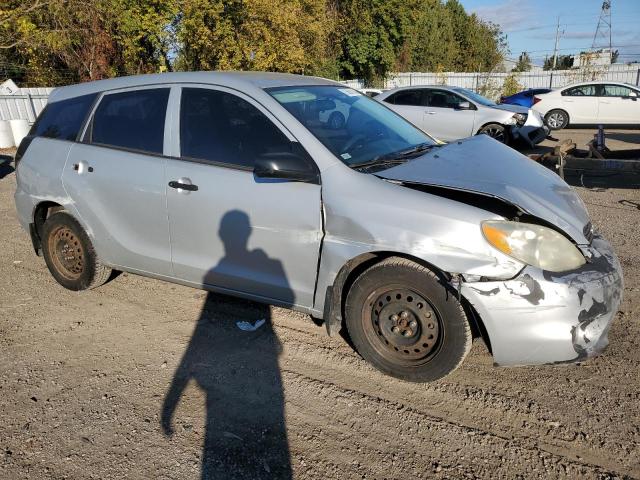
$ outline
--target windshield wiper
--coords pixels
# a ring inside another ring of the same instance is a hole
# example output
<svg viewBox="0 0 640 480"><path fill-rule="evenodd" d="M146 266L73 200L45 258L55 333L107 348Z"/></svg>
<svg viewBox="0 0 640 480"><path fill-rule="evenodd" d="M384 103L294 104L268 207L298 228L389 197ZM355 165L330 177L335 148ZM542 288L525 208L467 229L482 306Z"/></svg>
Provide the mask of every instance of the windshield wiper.
<svg viewBox="0 0 640 480"><path fill-rule="evenodd" d="M364 168L372 166L387 166L400 164L407 161L414 156L430 149L438 145L428 143L423 143L407 149L375 157L374 159L367 161L349 165L350 167L355 169Z"/></svg>
<svg viewBox="0 0 640 480"><path fill-rule="evenodd" d="M352 168L357 169L364 168L372 166L385 166L396 165L404 163L408 160L406 159L387 159L375 158L375 159L363 162L348 165Z"/></svg>
<svg viewBox="0 0 640 480"><path fill-rule="evenodd" d="M386 158L403 159L423 152L429 150L438 145L430 143L423 143L415 146L409 149L397 152L391 153L380 158Z"/></svg>

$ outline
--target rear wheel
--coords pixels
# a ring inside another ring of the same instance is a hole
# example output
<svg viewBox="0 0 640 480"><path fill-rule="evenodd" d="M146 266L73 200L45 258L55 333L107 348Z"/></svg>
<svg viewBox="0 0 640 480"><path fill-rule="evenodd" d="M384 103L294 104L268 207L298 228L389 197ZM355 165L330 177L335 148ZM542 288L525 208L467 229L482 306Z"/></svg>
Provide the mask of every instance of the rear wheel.
<svg viewBox="0 0 640 480"><path fill-rule="evenodd" d="M111 269L101 264L98 260L95 251L87 234L75 218L65 212L57 212L47 218L42 228L42 243L43 255L48 268L53 277L65 288L76 291L94 288L106 282L111 273Z"/></svg>
<svg viewBox="0 0 640 480"><path fill-rule="evenodd" d="M407 381L422 382L436 380L455 370L463 361L471 346L471 331L462 307L450 290L442 284L438 277L430 270L407 259L391 257L369 268L357 278L348 293L345 310L347 328L352 341L362 357L384 373Z"/></svg>
<svg viewBox="0 0 640 480"><path fill-rule="evenodd" d="M495 123L491 123L482 127L478 132L478 134L485 134L489 136L502 143L508 143L508 139L506 127L503 125Z"/></svg>
<svg viewBox="0 0 640 480"><path fill-rule="evenodd" d="M559 130L564 128L568 125L569 121L569 116L565 111L561 110L550 110L545 117L545 121L548 127L552 130Z"/></svg>

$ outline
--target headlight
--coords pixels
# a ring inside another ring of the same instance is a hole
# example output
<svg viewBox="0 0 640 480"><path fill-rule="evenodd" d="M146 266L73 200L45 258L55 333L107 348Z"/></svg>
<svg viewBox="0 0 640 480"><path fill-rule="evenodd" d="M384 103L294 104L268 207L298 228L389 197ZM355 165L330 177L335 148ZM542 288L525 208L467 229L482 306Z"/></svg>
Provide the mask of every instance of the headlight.
<svg viewBox="0 0 640 480"><path fill-rule="evenodd" d="M548 271L559 272L576 269L586 263L585 258L575 245L564 236L552 229L534 224L506 221L484 221L481 226L485 238L493 246L502 252L522 262Z"/></svg>
<svg viewBox="0 0 640 480"><path fill-rule="evenodd" d="M524 125L527 119L527 115L525 114L519 113L515 113L511 118L509 124L520 126Z"/></svg>

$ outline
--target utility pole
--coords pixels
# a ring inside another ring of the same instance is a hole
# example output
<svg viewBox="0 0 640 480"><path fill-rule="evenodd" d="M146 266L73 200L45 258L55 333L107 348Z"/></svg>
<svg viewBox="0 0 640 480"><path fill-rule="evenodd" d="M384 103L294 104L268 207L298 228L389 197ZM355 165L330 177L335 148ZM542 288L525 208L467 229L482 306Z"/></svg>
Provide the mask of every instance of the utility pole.
<svg viewBox="0 0 640 480"><path fill-rule="evenodd" d="M600 15L592 45L592 51L596 51L600 47L608 48L610 57L613 53L612 48L612 29L611 14L612 0L605 0L603 2ZM608 45L605 44L608 40Z"/></svg>
<svg viewBox="0 0 640 480"><path fill-rule="evenodd" d="M553 63L552 70L556 70L557 60L557 56L558 46L560 34L560 16L558 16L557 19L557 26L556 33L554 50L553 57Z"/></svg>

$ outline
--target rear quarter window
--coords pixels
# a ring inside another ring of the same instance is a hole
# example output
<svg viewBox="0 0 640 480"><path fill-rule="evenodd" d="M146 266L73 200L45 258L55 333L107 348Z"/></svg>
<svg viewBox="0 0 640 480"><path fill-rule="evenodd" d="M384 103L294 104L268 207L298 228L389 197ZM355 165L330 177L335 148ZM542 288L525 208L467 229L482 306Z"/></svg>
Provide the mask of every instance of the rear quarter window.
<svg viewBox="0 0 640 480"><path fill-rule="evenodd" d="M73 98L68 100L64 100L47 104L30 131L30 135L40 137L74 141L77 139L80 130L98 93Z"/></svg>

